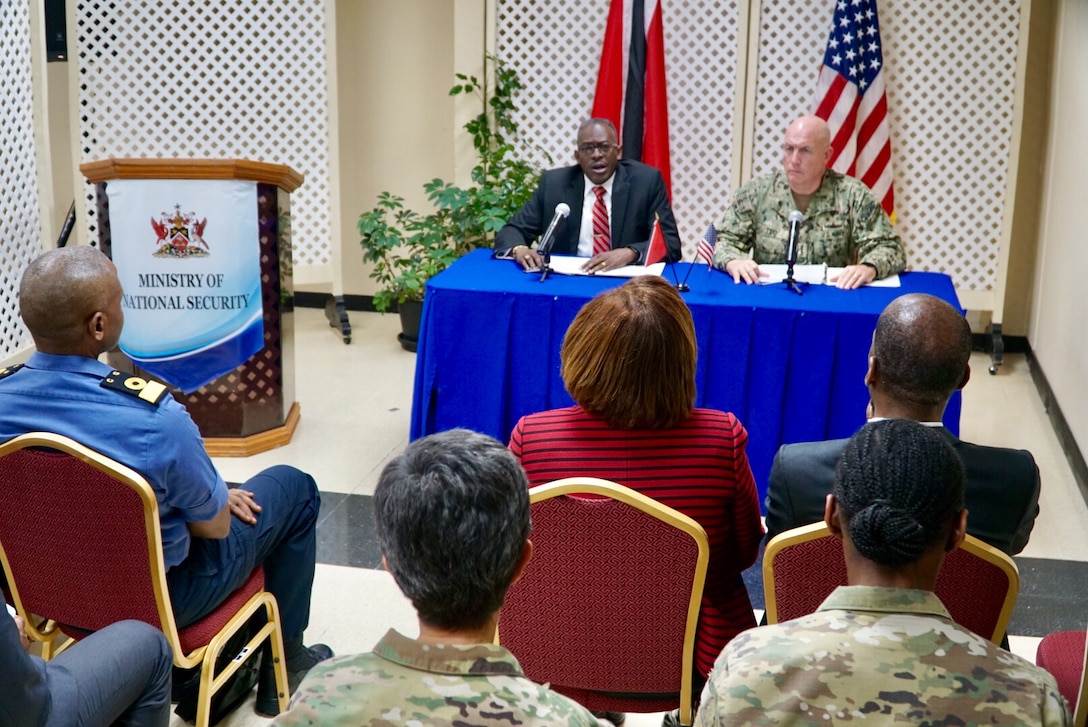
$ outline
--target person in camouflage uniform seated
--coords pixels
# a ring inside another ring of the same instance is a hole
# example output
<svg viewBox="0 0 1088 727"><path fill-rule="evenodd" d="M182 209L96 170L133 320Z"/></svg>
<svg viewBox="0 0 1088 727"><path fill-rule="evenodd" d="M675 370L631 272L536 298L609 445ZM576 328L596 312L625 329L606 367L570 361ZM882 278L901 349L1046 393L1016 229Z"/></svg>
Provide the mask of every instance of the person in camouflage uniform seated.
<svg viewBox="0 0 1088 727"><path fill-rule="evenodd" d="M485 725L564 726L604 725L577 703L525 678L514 655L494 642L499 611L508 587L519 578L531 556L528 479L512 454L495 439L464 430L453 430L419 439L385 467L374 494L375 523L385 566L419 613L419 638L414 640L390 630L370 653L333 658L311 671L292 698L289 709L274 720L274 725Z"/></svg>
<svg viewBox="0 0 1088 727"><path fill-rule="evenodd" d="M834 535L842 538L849 585L836 589L813 615L744 632L728 644L716 662L703 694L695 725L833 725L845 723L959 725L1066 725L1071 717L1052 675L955 624L933 591L944 555L963 540L966 524L963 466L945 436L912 420L892 419L868 423L847 444L837 469L833 493L826 499L825 520Z"/></svg>
<svg viewBox="0 0 1088 727"><path fill-rule="evenodd" d="M805 116L794 121L786 131L783 149L783 170L750 181L739 188L719 225L713 264L728 273L737 282L755 283L767 274L759 270L758 264L784 263L789 229L788 215L796 208L806 215L800 226L797 263L846 267L842 274L831 280L840 288L855 288L902 271L905 267L905 255L902 243L880 203L861 181L826 168L832 150L829 130L825 121L815 116Z"/></svg>

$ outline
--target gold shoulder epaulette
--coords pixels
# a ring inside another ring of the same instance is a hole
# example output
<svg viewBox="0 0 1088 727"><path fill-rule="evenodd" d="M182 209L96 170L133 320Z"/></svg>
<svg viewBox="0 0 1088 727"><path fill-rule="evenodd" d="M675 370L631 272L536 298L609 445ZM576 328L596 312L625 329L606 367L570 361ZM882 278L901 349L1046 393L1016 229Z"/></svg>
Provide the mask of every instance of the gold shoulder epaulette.
<svg viewBox="0 0 1088 727"><path fill-rule="evenodd" d="M0 380L9 376L13 374L23 367L23 364L16 364L14 365L0 368Z"/></svg>
<svg viewBox="0 0 1088 727"><path fill-rule="evenodd" d="M101 387L117 390L139 398L157 406L161 401L163 396L168 390L166 386L156 381L152 381L114 370L101 381Z"/></svg>

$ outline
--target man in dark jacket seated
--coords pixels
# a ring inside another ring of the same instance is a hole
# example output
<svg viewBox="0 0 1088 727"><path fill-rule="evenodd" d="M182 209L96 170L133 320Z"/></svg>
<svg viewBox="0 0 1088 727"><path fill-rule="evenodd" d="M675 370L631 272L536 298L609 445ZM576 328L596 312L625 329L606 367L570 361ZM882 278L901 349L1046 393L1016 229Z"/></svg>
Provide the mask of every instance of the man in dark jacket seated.
<svg viewBox="0 0 1088 727"><path fill-rule="evenodd" d="M896 298L880 315L873 338L866 380L871 396L870 420L901 418L914 420L936 428L948 439L966 467L966 501L969 512L968 533L1011 556L1020 552L1026 545L1039 510L1039 471L1030 452L964 443L941 425L944 409L953 393L967 384L970 374L971 330L965 318L948 303L930 295L912 294ZM836 462L848 440L841 440L783 445L777 453L770 473L766 505L767 540L792 528L822 520L826 497L831 491Z"/></svg>
<svg viewBox="0 0 1088 727"><path fill-rule="evenodd" d="M164 727L169 723L172 652L162 632L142 622L124 621L113 624L71 646L48 663L28 653L29 646L21 618L0 613L0 727L33 727L58 725L123 725L133 727Z"/></svg>
<svg viewBox="0 0 1088 727"><path fill-rule="evenodd" d="M602 272L626 265L644 263L655 217L659 220L670 262L681 258L681 244L662 175L657 169L636 161L622 159L622 150L614 125L606 119L591 118L580 125L575 153L577 165L546 171L532 197L496 235L495 251L513 258L526 270L538 270L543 262L542 255L530 246L536 238L544 234L559 204L566 204L570 214L556 224L551 253L589 258L583 267L586 272Z"/></svg>

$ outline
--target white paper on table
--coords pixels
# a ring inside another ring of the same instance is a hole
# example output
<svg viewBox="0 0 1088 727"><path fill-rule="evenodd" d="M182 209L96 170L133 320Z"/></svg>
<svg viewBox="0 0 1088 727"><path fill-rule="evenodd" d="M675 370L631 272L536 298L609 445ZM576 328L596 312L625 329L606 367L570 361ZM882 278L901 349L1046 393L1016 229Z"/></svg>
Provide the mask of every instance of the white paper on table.
<svg viewBox="0 0 1088 727"><path fill-rule="evenodd" d="M807 264L805 265L794 265L794 280L799 283L818 284L824 284L826 279L827 266L823 264ZM759 264L759 270L768 276L757 279L759 283L765 285L782 283L786 278L788 266L784 264Z"/></svg>
<svg viewBox="0 0 1088 727"><path fill-rule="evenodd" d="M649 266L637 265L629 265L603 272L588 273L582 270L582 266L590 259L585 257L552 255L550 259L550 264L553 273L568 275L573 275L599 277L610 277L631 278L646 275L662 275L665 265L664 261ZM533 274L539 274L539 270L534 271L525 271Z"/></svg>
<svg viewBox="0 0 1088 727"><path fill-rule="evenodd" d="M898 274L894 274L885 278L872 281L863 287L897 288L902 286ZM841 267L827 267L827 285L834 285L833 279L843 272L845 268Z"/></svg>

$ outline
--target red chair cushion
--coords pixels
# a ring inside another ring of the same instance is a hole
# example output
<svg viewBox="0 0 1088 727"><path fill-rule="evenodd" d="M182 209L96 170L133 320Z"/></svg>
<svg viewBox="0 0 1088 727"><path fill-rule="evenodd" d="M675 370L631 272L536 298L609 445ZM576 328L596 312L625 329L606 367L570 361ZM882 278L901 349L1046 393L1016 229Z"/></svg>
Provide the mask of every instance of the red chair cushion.
<svg viewBox="0 0 1088 727"><path fill-rule="evenodd" d="M211 613L202 619L179 631L179 639L182 650L187 654L200 647L206 645L245 604L255 594L264 588L264 575L263 568L258 566L250 575L245 582Z"/></svg>

